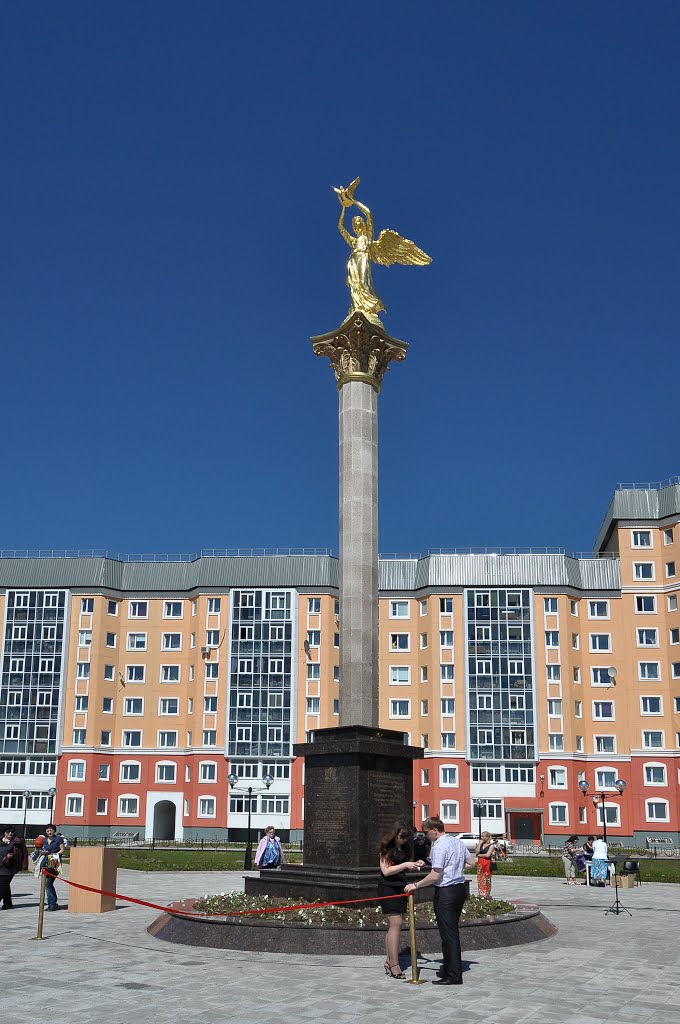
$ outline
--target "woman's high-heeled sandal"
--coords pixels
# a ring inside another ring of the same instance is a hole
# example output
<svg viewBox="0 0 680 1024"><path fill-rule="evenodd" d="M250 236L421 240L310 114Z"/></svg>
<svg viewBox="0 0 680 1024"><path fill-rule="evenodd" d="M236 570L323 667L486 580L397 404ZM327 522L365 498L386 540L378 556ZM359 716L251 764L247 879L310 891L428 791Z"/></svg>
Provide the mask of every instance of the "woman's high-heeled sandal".
<svg viewBox="0 0 680 1024"><path fill-rule="evenodd" d="M406 975L402 972L399 964L395 964L390 966L388 973L390 977L396 980L405 979ZM396 969L399 973L393 973Z"/></svg>
<svg viewBox="0 0 680 1024"><path fill-rule="evenodd" d="M388 975L390 974L390 965L389 961L385 960L383 967L384 965L385 974Z"/></svg>

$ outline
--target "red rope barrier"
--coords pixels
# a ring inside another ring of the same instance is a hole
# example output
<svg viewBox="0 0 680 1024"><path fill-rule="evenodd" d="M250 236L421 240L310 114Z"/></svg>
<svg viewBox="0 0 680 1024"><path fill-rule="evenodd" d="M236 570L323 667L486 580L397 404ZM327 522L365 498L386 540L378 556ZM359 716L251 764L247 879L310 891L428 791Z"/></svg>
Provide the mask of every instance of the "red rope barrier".
<svg viewBox="0 0 680 1024"><path fill-rule="evenodd" d="M342 901L320 902L298 905L235 911L230 911L222 915L210 914L203 912L177 911L167 907L114 892L107 891L77 883L42 868L42 873L49 877L62 881L68 885L82 890L105 895L139 905L159 910L171 916L184 917L210 918L221 916L230 917L272 913L296 911L306 909L317 909L325 907L338 906L368 902L374 902L399 898L403 898L404 894L397 894L389 896L371 897Z"/></svg>

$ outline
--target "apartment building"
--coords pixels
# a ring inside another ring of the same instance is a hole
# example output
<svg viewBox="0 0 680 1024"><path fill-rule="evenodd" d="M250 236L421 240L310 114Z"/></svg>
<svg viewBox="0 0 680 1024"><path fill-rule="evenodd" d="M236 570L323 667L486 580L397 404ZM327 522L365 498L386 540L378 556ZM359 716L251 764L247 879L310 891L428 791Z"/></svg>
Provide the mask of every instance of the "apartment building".
<svg viewBox="0 0 680 1024"><path fill-rule="evenodd" d="M51 814L69 836L132 834L144 838L244 838L249 816L254 830L272 822L282 834L300 838L304 828L304 771L292 745L337 722L340 708L338 562L328 553L250 555L213 553L182 561L143 561L94 554L69 557L4 552L0 560L0 608L4 622L0 699L0 819L35 833ZM414 765L415 820L439 812L451 831L503 831L518 841L558 840L566 834L596 831L605 815L610 837L641 845L678 840L680 825L680 619L676 565L680 568L680 484L617 489L590 557L573 557L560 552L456 552L380 560L379 655L381 726L404 732L407 742L422 745L426 755Z"/></svg>

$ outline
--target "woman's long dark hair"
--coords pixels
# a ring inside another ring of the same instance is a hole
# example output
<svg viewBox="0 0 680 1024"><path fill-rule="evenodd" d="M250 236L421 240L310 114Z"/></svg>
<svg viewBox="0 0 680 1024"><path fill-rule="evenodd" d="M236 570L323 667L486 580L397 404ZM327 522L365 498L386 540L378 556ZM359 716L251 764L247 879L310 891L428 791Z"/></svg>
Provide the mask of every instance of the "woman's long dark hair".
<svg viewBox="0 0 680 1024"><path fill-rule="evenodd" d="M388 859L391 852L397 847L396 838L399 833L408 833L408 838L401 848L406 854L409 860L413 859L413 848L412 844L413 828L411 824L399 819L392 827L389 832L384 835L380 843L379 851L380 857Z"/></svg>

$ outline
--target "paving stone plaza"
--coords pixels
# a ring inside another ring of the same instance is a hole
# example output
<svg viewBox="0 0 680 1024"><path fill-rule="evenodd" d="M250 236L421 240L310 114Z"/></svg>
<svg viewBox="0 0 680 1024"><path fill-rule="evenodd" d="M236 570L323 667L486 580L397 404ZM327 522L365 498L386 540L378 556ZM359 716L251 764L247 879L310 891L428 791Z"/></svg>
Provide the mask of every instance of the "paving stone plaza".
<svg viewBox="0 0 680 1024"><path fill-rule="evenodd" d="M151 938L145 930L158 915L154 910L120 902L115 912L98 915L74 915L64 911L45 915L45 941L31 941L36 932L38 881L26 873L14 878L15 910L2 913L5 960L2 989L3 1016L16 1022L32 1021L51 1004L51 1016L77 1024L95 1020L113 1024L130 1024L152 1015L155 1022L204 1022L219 1018L234 1024L281 1024L286 1021L311 1020L367 1024L439 1018L462 1024L518 1024L523 1021L550 1024L637 1024L644 1021L680 1022L680 885L647 883L622 893L622 901L634 916L604 916L614 897L614 890L566 886L558 879L494 878L494 896L536 902L559 930L556 936L534 944L464 954L465 982L462 988L415 986L385 978L380 958L279 955L208 950L173 945ZM164 905L172 900L243 888L242 872L149 873L120 870L117 891ZM439 963L439 949L421 950L421 976L430 982ZM61 901L67 886L56 882Z"/></svg>

